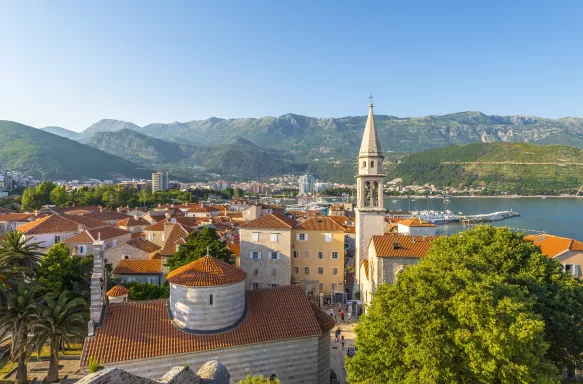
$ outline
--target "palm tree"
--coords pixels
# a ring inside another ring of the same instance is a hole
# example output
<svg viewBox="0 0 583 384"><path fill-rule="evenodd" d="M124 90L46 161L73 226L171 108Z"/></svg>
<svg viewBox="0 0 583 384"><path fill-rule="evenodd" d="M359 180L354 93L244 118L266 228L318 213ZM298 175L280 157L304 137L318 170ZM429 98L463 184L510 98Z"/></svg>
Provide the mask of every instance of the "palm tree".
<svg viewBox="0 0 583 384"><path fill-rule="evenodd" d="M27 383L27 361L34 348L29 335L33 325L37 321L39 316L40 306L38 291L40 286L35 283L25 283L23 280L5 289L6 300L3 300L0 306L0 341L9 335L11 338L11 347L10 354L11 360L18 360L16 380L22 384Z"/></svg>
<svg viewBox="0 0 583 384"><path fill-rule="evenodd" d="M42 249L39 242L31 242L31 239L25 239L23 233L19 231L10 231L0 243L0 265L10 265L21 268L25 268L30 272L27 274L34 274L38 271L39 265L43 255L40 251Z"/></svg>
<svg viewBox="0 0 583 384"><path fill-rule="evenodd" d="M33 326L35 337L35 344L40 355L40 350L45 345L49 345L51 357L47 377L47 382L53 382L58 380L58 368L59 364L58 355L62 345L68 345L71 341L82 340L85 335L86 329L86 322L82 314L87 304L85 300L81 297L76 297L69 299L67 291L63 291L59 296L55 295L46 295L41 310L41 314L38 320Z"/></svg>

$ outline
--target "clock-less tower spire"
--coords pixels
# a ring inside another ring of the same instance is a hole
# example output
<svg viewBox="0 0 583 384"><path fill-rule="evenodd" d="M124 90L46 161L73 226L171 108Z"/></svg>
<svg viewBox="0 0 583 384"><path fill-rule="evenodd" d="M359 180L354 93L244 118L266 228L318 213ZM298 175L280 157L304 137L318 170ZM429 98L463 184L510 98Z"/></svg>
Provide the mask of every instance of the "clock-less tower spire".
<svg viewBox="0 0 583 384"><path fill-rule="evenodd" d="M384 177L382 165L384 159L374 117L372 99L369 107L369 112L358 157L357 194L357 199L355 212L356 230L356 244L355 265L356 289L360 290L360 267L362 260L367 258L368 245L372 236L384 234L384 222L383 183Z"/></svg>

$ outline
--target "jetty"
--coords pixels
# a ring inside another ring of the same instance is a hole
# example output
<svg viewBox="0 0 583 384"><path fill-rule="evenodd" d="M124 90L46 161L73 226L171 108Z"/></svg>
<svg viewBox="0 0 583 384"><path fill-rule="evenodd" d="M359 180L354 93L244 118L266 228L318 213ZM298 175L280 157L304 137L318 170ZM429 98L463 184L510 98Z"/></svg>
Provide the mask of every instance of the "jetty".
<svg viewBox="0 0 583 384"><path fill-rule="evenodd" d="M467 215L463 216L458 216L459 222L469 224L472 223L479 223L492 222L504 220L509 218L521 216L518 212L511 210L509 211L504 211L496 212L485 214Z"/></svg>

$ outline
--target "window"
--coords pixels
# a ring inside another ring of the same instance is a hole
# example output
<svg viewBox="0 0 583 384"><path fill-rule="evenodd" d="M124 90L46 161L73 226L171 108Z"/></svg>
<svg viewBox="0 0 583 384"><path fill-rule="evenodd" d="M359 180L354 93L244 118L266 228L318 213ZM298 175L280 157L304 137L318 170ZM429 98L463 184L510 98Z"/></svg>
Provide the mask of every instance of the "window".
<svg viewBox="0 0 583 384"><path fill-rule="evenodd" d="M338 275L338 268L334 267L332 269L332 275L334 276Z"/></svg>
<svg viewBox="0 0 583 384"><path fill-rule="evenodd" d="M320 282L319 285L319 290L321 293L324 289L324 283Z"/></svg>
<svg viewBox="0 0 583 384"><path fill-rule="evenodd" d="M309 259L311 258L311 251L309 250L305 250L304 253L304 258Z"/></svg>
<svg viewBox="0 0 583 384"><path fill-rule="evenodd" d="M210 294L209 297L209 305L213 305L213 294Z"/></svg>
<svg viewBox="0 0 583 384"><path fill-rule="evenodd" d="M300 241L307 241L308 237L309 236L305 233L299 233L297 236L297 240Z"/></svg>
<svg viewBox="0 0 583 384"><path fill-rule="evenodd" d="M293 266L293 273L298 274L299 274L299 266Z"/></svg>
<svg viewBox="0 0 583 384"><path fill-rule="evenodd" d="M148 239L149 241L153 241L154 239L154 234L148 234Z"/></svg>
<svg viewBox="0 0 583 384"><path fill-rule="evenodd" d="M270 381L275 381L277 379L277 375L275 374L271 374L269 378Z"/></svg>
<svg viewBox="0 0 583 384"><path fill-rule="evenodd" d="M324 257L324 252L320 251L318 251L317 256L318 259L322 260Z"/></svg>
<svg viewBox="0 0 583 384"><path fill-rule="evenodd" d="M317 267L317 274L319 275L323 275L324 273L324 267Z"/></svg>
<svg viewBox="0 0 583 384"><path fill-rule="evenodd" d="M310 269L312 269L308 266L305 266L304 269L304 273L305 275L309 275L310 273Z"/></svg>
<svg viewBox="0 0 583 384"><path fill-rule="evenodd" d="M274 289L278 287L278 284L270 284L270 288Z"/></svg>
<svg viewBox="0 0 583 384"><path fill-rule="evenodd" d="M278 260L279 258L279 252L270 252L270 259L273 260Z"/></svg>
<svg viewBox="0 0 583 384"><path fill-rule="evenodd" d="M297 259L298 257L299 259L299 251L294 250L293 253L293 258Z"/></svg>
<svg viewBox="0 0 583 384"><path fill-rule="evenodd" d="M259 274L259 268L252 268L252 275L254 276L258 276Z"/></svg>
<svg viewBox="0 0 583 384"><path fill-rule="evenodd" d="M337 285L336 283L332 283L331 286L331 290L333 291L337 291Z"/></svg>
<svg viewBox="0 0 583 384"><path fill-rule="evenodd" d="M84 255L86 251L85 246L81 245L79 247L79 254L83 255L83 253Z"/></svg>
<svg viewBox="0 0 583 384"><path fill-rule="evenodd" d="M251 251L250 254L250 258L254 260L260 260L261 258L261 253L257 251Z"/></svg>
<svg viewBox="0 0 583 384"><path fill-rule="evenodd" d="M579 265L575 264L566 264L565 263L564 268L565 273L575 276L579 276Z"/></svg>
<svg viewBox="0 0 583 384"><path fill-rule="evenodd" d="M339 259L338 258L338 252L331 252L331 258L335 260Z"/></svg>
<svg viewBox="0 0 583 384"><path fill-rule="evenodd" d="M270 237L270 241L273 243L277 243L278 241L278 234L276 233L272 233Z"/></svg>
<svg viewBox="0 0 583 384"><path fill-rule="evenodd" d="M273 277L277 276L277 270L276 268L272 268L271 272L271 276Z"/></svg>
<svg viewBox="0 0 583 384"><path fill-rule="evenodd" d="M124 255L121 257L125 260L129 260L130 259L130 255Z"/></svg>
<svg viewBox="0 0 583 384"><path fill-rule="evenodd" d="M370 164L370 168L374 168L374 161L371 161Z"/></svg>
<svg viewBox="0 0 583 384"><path fill-rule="evenodd" d="M325 242L332 242L332 233L326 233L324 234L325 236Z"/></svg>
<svg viewBox="0 0 583 384"><path fill-rule="evenodd" d="M257 282L253 282L252 285L252 289L255 290L259 290L261 286L260 283Z"/></svg>
<svg viewBox="0 0 583 384"><path fill-rule="evenodd" d="M60 236L55 236L54 239L54 244L56 244L60 242L61 240Z"/></svg>
<svg viewBox="0 0 583 384"><path fill-rule="evenodd" d="M259 241L259 233L257 232L253 232L252 235L252 241L256 241L255 242Z"/></svg>

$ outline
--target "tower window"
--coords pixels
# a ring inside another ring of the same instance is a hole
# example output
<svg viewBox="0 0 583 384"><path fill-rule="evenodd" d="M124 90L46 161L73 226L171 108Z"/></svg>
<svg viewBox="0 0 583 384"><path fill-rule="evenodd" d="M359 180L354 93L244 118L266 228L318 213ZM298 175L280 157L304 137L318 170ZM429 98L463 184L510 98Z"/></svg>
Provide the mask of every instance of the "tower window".
<svg viewBox="0 0 583 384"><path fill-rule="evenodd" d="M366 168L366 161L363 161L362 164L362 168Z"/></svg>
<svg viewBox="0 0 583 384"><path fill-rule="evenodd" d="M372 168L374 168L374 161L371 161L370 166Z"/></svg>

